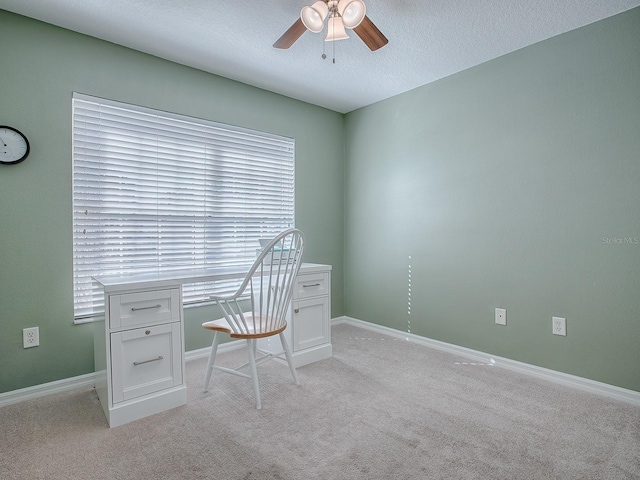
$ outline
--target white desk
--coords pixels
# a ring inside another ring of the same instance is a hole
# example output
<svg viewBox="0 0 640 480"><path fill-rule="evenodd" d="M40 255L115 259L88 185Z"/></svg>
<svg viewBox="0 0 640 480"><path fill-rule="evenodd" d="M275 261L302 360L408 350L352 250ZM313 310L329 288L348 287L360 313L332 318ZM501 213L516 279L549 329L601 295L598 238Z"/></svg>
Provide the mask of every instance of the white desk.
<svg viewBox="0 0 640 480"><path fill-rule="evenodd" d="M184 270L165 274L152 274L94 277L94 286L105 295L105 317L95 322L94 337L94 355L96 375L96 390L109 425L113 427L178 406L186 404L184 329L182 294L182 284L241 278L247 273L245 268ZM303 263L297 278L286 334L290 343L296 367L329 357L333 354L330 339L330 314L331 266ZM279 350L279 340L265 339L260 347L269 350Z"/></svg>

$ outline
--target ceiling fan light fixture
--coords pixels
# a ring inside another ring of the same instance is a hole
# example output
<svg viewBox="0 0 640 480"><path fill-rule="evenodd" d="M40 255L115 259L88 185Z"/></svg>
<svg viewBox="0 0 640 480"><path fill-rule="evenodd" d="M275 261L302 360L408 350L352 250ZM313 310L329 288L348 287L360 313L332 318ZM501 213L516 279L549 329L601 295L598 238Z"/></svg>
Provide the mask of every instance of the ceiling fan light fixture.
<svg viewBox="0 0 640 480"><path fill-rule="evenodd" d="M366 14L366 5L360 0L340 0L338 4L338 11L342 18L345 27L351 29L356 28L363 20Z"/></svg>
<svg viewBox="0 0 640 480"><path fill-rule="evenodd" d="M324 40L329 41L348 39L345 28L352 29L372 52L384 47L389 41L370 19L366 14L366 8L364 0L319 0L301 9L299 17L274 44L274 48L283 49L288 49L308 30L318 34L324 30L324 23L327 22L327 34ZM323 54L323 59L327 56Z"/></svg>
<svg viewBox="0 0 640 480"><path fill-rule="evenodd" d="M318 0L313 5L304 7L301 11L300 17L305 27L309 30L315 33L321 32L324 28L324 21L328 14L328 6L324 1Z"/></svg>
<svg viewBox="0 0 640 480"><path fill-rule="evenodd" d="M328 32L325 41L332 41L339 40L348 39L349 37L346 32L342 17L335 15L329 18L327 28L328 26Z"/></svg>

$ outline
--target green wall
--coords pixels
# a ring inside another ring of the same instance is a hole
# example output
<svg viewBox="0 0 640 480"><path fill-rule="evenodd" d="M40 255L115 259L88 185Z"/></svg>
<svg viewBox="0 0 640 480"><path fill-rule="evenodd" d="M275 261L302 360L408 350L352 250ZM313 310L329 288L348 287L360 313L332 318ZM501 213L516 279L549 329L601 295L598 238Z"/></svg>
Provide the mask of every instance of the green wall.
<svg viewBox="0 0 640 480"><path fill-rule="evenodd" d="M0 10L0 40L4 46L0 76L0 124L12 125L29 135L33 153L24 164L0 168L0 392L93 372L92 325L72 325L71 94L75 91L293 137L296 141L296 222L308 236L307 261L333 264L333 318L341 314L521 361L640 391L640 59L640 8L537 44L345 116ZM210 312L206 309L190 309L185 312L187 351L207 346L209 340L198 325ZM40 326L41 347L22 350L22 328ZM553 315L567 317L567 338L550 335ZM495 307L507 308L508 326L494 325Z"/></svg>
<svg viewBox="0 0 640 480"><path fill-rule="evenodd" d="M346 115L345 312L349 316L504 357L640 391L640 7L630 11L537 44ZM551 335L551 316L567 317L567 337ZM494 325L494 308L507 308L507 326Z"/></svg>
<svg viewBox="0 0 640 480"><path fill-rule="evenodd" d="M27 135L31 143L31 154L24 163L0 168L0 393L93 372L92 325L73 325L72 286L72 216L71 99L74 91L292 137L296 139L296 223L307 235L306 261L332 264L332 316L343 315L343 241L344 115L88 37L0 10L0 43L3 51L0 69L0 124L13 126ZM190 309L185 312L186 350L198 349L210 344L210 337L203 333L199 323L206 318L207 309ZM22 349L22 328L40 326L40 348Z"/></svg>

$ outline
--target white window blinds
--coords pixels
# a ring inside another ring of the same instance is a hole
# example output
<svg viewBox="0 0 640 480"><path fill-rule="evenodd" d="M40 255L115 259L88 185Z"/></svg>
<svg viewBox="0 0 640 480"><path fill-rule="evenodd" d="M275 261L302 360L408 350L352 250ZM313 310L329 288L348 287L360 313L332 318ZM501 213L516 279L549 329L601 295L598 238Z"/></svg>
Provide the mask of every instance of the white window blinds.
<svg viewBox="0 0 640 480"><path fill-rule="evenodd" d="M102 298L92 288L91 275L163 272L181 269L252 264L261 238L270 238L294 224L294 143L291 139L82 95L73 94L73 198L74 220L73 250L75 315L77 321L102 309ZM208 300L213 285L184 285L184 304Z"/></svg>

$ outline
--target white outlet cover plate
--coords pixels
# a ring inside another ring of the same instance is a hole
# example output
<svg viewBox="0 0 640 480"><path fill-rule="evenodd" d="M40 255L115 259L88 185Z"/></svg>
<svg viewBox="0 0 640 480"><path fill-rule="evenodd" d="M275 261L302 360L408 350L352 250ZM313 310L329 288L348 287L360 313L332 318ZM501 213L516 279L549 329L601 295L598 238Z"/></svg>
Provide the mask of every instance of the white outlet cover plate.
<svg viewBox="0 0 640 480"><path fill-rule="evenodd" d="M495 308L495 323L499 325L506 325L506 309L499 308Z"/></svg>
<svg viewBox="0 0 640 480"><path fill-rule="evenodd" d="M555 335L566 336L566 319L562 317L552 317L552 333Z"/></svg>
<svg viewBox="0 0 640 480"><path fill-rule="evenodd" d="M23 329L23 348L28 348L35 347L39 346L39 327L31 327Z"/></svg>

